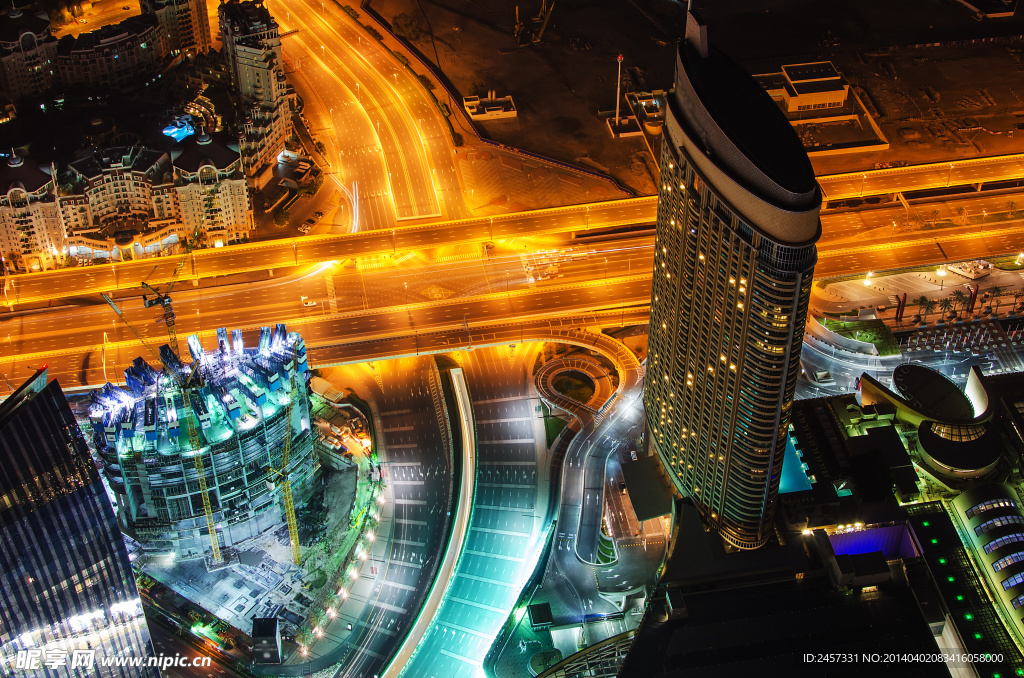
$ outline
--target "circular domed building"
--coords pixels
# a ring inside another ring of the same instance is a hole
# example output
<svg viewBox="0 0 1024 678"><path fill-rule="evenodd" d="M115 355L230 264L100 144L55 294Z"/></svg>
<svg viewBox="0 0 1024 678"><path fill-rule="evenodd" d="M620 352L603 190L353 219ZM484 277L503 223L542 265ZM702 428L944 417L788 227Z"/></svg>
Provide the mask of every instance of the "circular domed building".
<svg viewBox="0 0 1024 678"><path fill-rule="evenodd" d="M1001 438L992 422L993 410L979 370L972 367L964 392L940 373L917 364L903 364L894 370L891 390L867 374L861 377L861 401L863 405L886 403L895 407L897 421L917 428L919 463L940 481L955 486L965 481L989 479L997 472L1003 449Z"/></svg>

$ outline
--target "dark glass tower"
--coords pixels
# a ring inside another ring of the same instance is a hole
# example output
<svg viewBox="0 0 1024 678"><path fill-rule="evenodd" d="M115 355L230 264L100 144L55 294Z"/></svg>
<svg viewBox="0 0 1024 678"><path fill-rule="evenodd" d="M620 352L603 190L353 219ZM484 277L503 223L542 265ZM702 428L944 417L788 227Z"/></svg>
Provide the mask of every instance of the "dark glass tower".
<svg viewBox="0 0 1024 678"><path fill-rule="evenodd" d="M648 373L644 401L651 442L677 492L692 499L708 525L737 548L750 549L763 545L771 534L787 431L816 256L821 198L810 162L789 122L755 80L707 43L706 29L691 11L688 17L685 40L678 49L674 95L670 95L662 152Z"/></svg>
<svg viewBox="0 0 1024 678"><path fill-rule="evenodd" d="M147 661L153 652L128 556L109 500L66 399L56 381L47 384L45 367L0 405L0 666L18 676L159 678L157 667L101 666L103 660L123 656Z"/></svg>

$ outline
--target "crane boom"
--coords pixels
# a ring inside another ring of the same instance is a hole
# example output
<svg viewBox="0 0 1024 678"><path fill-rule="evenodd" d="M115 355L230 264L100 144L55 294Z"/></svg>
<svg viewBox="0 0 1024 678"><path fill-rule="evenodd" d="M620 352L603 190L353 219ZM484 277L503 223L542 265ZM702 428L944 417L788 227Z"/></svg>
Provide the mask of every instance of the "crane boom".
<svg viewBox="0 0 1024 678"><path fill-rule="evenodd" d="M179 259L163 292L144 281L140 285L154 294L152 299L143 297L145 307L149 308L159 304L163 310L163 319L166 325L171 347L174 352L178 354L178 345L175 318L170 295L175 286L184 267L201 233L201 224L197 224L190 235L185 240L183 253Z"/></svg>

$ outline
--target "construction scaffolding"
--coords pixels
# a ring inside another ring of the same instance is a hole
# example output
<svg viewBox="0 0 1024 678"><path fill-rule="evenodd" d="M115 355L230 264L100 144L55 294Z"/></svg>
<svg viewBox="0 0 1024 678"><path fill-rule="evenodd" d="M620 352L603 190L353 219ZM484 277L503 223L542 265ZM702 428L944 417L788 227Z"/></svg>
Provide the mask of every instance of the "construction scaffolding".
<svg viewBox="0 0 1024 678"><path fill-rule="evenodd" d="M93 393L90 411L94 443L117 501L117 511L124 530L137 538L146 550L171 554L180 559L206 558L209 567L231 562L230 545L277 527L287 519L294 554L298 552L298 535L293 508L304 505L320 481L320 463L314 452L307 384L308 370L304 340L281 325L261 328L255 348L245 348L242 331L217 330L218 348L206 353L195 334L186 341L193 362L185 365L168 345L160 346L161 370L137 357L125 371L125 388L108 384ZM282 476L289 482L275 482Z"/></svg>

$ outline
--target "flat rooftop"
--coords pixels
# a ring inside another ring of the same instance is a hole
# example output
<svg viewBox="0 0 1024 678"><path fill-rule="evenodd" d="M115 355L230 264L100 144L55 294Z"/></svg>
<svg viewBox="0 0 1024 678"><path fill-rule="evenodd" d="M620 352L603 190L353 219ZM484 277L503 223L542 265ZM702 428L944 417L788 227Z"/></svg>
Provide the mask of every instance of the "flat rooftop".
<svg viewBox="0 0 1024 678"><path fill-rule="evenodd" d="M809 81L838 78L839 74L831 62L825 61L809 63L786 65L782 67L783 71L794 84L803 81Z"/></svg>

